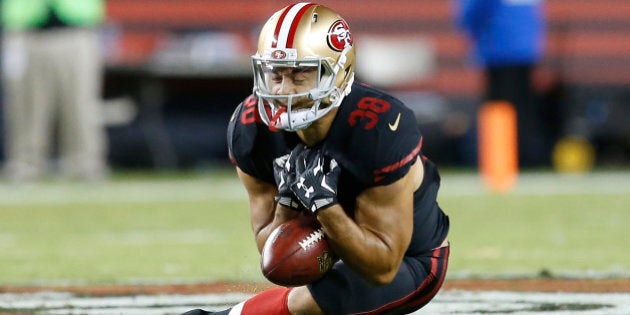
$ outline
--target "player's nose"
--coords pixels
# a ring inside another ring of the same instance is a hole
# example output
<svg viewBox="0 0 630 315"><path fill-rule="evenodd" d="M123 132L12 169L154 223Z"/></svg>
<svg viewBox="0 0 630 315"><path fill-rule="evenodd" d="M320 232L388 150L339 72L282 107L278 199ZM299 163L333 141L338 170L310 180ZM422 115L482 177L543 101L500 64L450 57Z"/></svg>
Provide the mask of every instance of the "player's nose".
<svg viewBox="0 0 630 315"><path fill-rule="evenodd" d="M276 90L276 94L279 95L295 94L296 92L296 87L292 80L288 78L284 78L280 84L278 84L278 86Z"/></svg>

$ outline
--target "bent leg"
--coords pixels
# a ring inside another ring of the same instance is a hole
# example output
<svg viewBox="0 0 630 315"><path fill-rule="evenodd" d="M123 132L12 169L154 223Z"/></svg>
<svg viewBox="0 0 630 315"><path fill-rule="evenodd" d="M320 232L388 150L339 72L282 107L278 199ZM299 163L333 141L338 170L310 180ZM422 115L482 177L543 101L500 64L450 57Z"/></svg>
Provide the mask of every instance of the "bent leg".
<svg viewBox="0 0 630 315"><path fill-rule="evenodd" d="M313 297L324 313L337 314L405 314L419 309L430 301L440 289L445 276L449 253L449 247L445 246L425 253L416 257L405 257L397 274L392 282L383 286L375 286L367 282L341 262L336 263L332 270L321 280L307 286Z"/></svg>
<svg viewBox="0 0 630 315"><path fill-rule="evenodd" d="M220 312L210 313L199 309L188 312L182 315L202 315L209 314L232 315L253 315L257 314L284 315L352 314L407 314L419 309L430 301L440 289L445 277L449 253L449 246L438 248L418 257L405 257L398 273L392 283L384 286L372 286L341 262L336 263L332 270L321 280L303 287L289 288L282 287L266 290L239 304L230 309Z"/></svg>

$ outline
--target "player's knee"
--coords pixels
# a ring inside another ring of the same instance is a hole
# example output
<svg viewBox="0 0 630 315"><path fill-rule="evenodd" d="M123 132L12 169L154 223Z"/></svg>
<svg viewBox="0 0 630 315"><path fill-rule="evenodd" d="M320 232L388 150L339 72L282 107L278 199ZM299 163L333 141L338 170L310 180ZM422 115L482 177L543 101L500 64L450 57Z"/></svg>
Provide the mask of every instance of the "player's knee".
<svg viewBox="0 0 630 315"><path fill-rule="evenodd" d="M310 292L306 286L300 286L292 289L288 296L288 309L292 315L302 315L307 314L322 315L324 314L313 298Z"/></svg>

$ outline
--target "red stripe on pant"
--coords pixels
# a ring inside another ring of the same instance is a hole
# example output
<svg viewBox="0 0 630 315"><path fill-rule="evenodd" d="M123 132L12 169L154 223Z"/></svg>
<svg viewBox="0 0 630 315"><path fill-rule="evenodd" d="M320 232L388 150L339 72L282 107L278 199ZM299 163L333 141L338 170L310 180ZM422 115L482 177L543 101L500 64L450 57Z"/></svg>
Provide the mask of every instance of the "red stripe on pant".
<svg viewBox="0 0 630 315"><path fill-rule="evenodd" d="M382 307L376 310L368 312L356 314L368 315L385 314L403 314L410 313L423 307L435 296L443 284L448 264L448 258L451 250L447 246L433 250L431 261L431 270L428 276L416 290L402 299Z"/></svg>
<svg viewBox="0 0 630 315"><path fill-rule="evenodd" d="M418 309L426 305L437 293L442 286L444 281L448 264L448 260L450 252L450 247L446 247L438 248L434 252L432 267L435 265L439 265L439 269L436 274L437 278L437 282L433 281L425 287L421 286L420 292L421 298L409 304L409 307L413 307L414 309ZM439 257L444 257L441 265L435 255L436 252L438 252Z"/></svg>

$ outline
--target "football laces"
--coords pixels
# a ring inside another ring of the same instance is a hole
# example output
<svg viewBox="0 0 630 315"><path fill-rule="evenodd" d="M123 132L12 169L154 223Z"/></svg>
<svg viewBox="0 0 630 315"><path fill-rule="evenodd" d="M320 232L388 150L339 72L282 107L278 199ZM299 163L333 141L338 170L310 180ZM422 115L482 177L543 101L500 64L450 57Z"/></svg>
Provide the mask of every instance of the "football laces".
<svg viewBox="0 0 630 315"><path fill-rule="evenodd" d="M320 228L319 229L313 232L303 240L299 242L299 244L303 250L306 250L313 245L321 240L324 236L323 230L324 229Z"/></svg>

